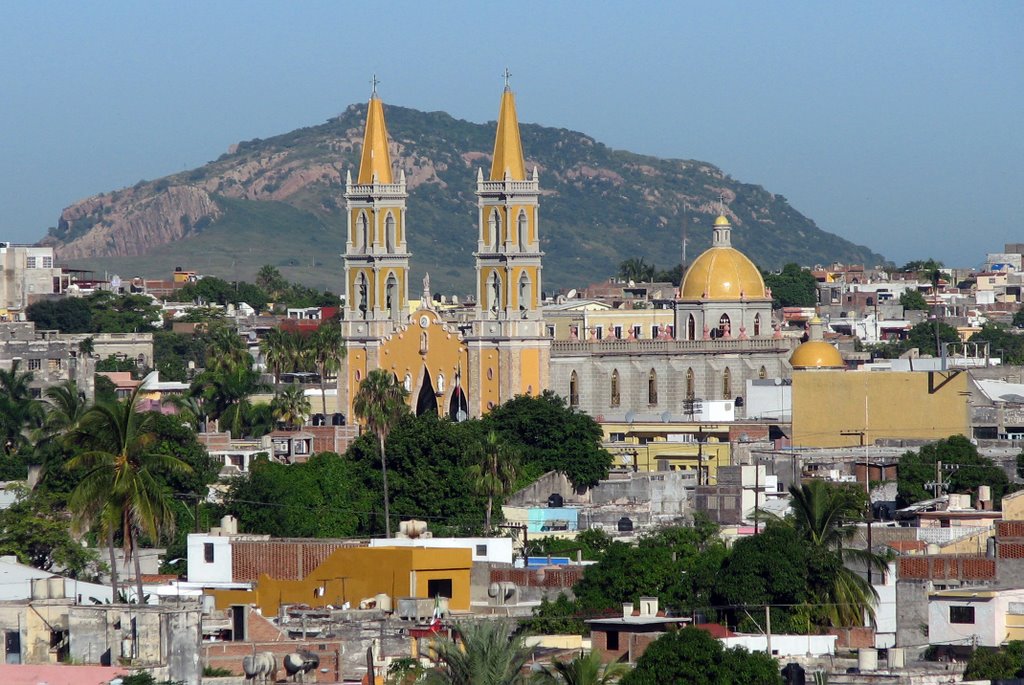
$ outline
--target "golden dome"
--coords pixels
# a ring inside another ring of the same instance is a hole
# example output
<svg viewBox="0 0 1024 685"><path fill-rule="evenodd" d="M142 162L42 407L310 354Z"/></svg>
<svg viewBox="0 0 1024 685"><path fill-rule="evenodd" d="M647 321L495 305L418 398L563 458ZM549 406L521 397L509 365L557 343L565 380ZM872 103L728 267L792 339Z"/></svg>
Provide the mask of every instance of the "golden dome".
<svg viewBox="0 0 1024 685"><path fill-rule="evenodd" d="M812 369L845 368L845 364L840 353L832 344L819 340L810 340L799 345L791 355L790 362L794 369Z"/></svg>
<svg viewBox="0 0 1024 685"><path fill-rule="evenodd" d="M705 299L718 300L765 299L765 284L759 271L750 259L732 247L712 247L699 256L687 270L681 289L681 299L688 300Z"/></svg>
<svg viewBox="0 0 1024 685"><path fill-rule="evenodd" d="M719 215L716 219L714 223L715 226L730 226L728 219L723 215Z"/></svg>

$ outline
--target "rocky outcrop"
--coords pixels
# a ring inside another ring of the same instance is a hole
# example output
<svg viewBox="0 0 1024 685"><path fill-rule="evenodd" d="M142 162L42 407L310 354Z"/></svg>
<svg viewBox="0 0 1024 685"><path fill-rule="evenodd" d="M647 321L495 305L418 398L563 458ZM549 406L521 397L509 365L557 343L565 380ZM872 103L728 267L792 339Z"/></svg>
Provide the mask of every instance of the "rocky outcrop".
<svg viewBox="0 0 1024 685"><path fill-rule="evenodd" d="M148 187L128 189L120 192L95 196L72 205L62 212L56 234L51 242L55 245L59 259L69 259L102 256L135 256L144 254L151 248L182 239L220 217L222 212L209 192L196 186L169 186L159 190Z"/></svg>

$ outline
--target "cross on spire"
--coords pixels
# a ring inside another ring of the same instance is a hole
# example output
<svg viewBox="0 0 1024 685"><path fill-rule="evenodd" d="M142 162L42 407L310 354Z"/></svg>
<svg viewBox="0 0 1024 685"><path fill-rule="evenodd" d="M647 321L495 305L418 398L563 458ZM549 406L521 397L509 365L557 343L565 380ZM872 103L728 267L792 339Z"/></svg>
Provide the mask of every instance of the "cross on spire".
<svg viewBox="0 0 1024 685"><path fill-rule="evenodd" d="M720 212L720 214L724 215L724 202L725 196L723 191L719 196Z"/></svg>
<svg viewBox="0 0 1024 685"><path fill-rule="evenodd" d="M381 82L377 78L375 72L372 76L370 81L372 90L371 93L371 97L375 97L377 94L377 85Z"/></svg>
<svg viewBox="0 0 1024 685"><path fill-rule="evenodd" d="M510 87L510 83L509 83L511 75L512 75L508 67L506 67L503 73L504 83L504 87L507 91Z"/></svg>

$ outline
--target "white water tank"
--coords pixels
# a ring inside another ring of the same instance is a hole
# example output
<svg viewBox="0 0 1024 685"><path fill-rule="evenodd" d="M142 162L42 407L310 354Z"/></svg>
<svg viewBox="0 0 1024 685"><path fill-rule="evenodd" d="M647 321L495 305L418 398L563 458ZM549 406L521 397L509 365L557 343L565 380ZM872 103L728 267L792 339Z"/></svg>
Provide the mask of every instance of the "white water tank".
<svg viewBox="0 0 1024 685"><path fill-rule="evenodd" d="M861 673L877 671L878 659L877 650L873 648L862 648L858 650L858 667Z"/></svg>
<svg viewBox="0 0 1024 685"><path fill-rule="evenodd" d="M888 670L901 669L905 667L905 653L903 648L891 647L888 651Z"/></svg>

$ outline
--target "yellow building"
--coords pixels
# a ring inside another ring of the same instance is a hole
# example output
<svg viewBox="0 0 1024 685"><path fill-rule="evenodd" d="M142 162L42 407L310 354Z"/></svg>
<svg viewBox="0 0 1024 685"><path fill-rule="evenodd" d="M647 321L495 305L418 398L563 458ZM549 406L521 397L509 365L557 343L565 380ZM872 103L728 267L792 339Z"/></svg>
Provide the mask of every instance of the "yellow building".
<svg viewBox="0 0 1024 685"><path fill-rule="evenodd" d="M635 421L631 422L603 422L601 426L605 434L604 445L614 456L616 467L631 468L635 466L638 471L699 471L700 483L711 484L717 482L717 467L730 465L731 452L729 438L730 426L716 423L668 423L652 421Z"/></svg>
<svg viewBox="0 0 1024 685"><path fill-rule="evenodd" d="M968 374L960 371L882 372L798 369L794 371L792 381L793 415L793 445L799 447L841 447L871 444L880 439L938 440L955 434L970 435L969 393Z"/></svg>
<svg viewBox="0 0 1024 685"><path fill-rule="evenodd" d="M348 174L346 185L348 232L344 257L346 304L342 331L348 351L339 380L339 397L351 416L351 401L360 383L374 368L391 370L409 392L411 408L418 414L432 411L457 419L478 416L519 394L539 394L548 386L549 344L541 315L541 259L538 212L539 185L537 169L527 178L513 94L507 85L502 96L493 157L488 180L479 170L476 193L478 198L477 305L468 335L445 323L433 307L427 276L419 309L409 314L405 171L394 182L383 106L375 90L369 104L360 167L356 184Z"/></svg>
<svg viewBox="0 0 1024 685"><path fill-rule="evenodd" d="M347 602L356 607L361 600L385 593L393 601L403 597L430 598L437 596L449 597L449 611L466 611L470 610L470 579L472 556L470 549L398 547L355 547L336 550L303 580L280 580L262 574L252 590L211 590L217 609L224 609L235 604L254 604L266 615L276 615L281 605L301 603L314 607L340 606Z"/></svg>

